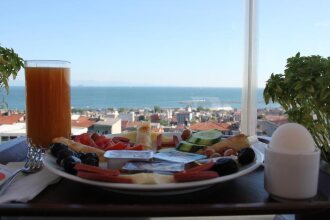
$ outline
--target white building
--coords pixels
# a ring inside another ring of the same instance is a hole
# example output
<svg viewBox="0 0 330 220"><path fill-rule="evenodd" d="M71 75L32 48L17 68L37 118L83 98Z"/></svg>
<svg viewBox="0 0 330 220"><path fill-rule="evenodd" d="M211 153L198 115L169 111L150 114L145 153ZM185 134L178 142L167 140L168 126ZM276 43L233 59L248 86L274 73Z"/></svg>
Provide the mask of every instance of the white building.
<svg viewBox="0 0 330 220"><path fill-rule="evenodd" d="M13 124L6 124L0 125L0 143L6 142L6 141L17 138L17 137L26 136L26 124L24 123L15 123Z"/></svg>
<svg viewBox="0 0 330 220"><path fill-rule="evenodd" d="M118 117L123 121L127 121L131 122L135 121L135 112L130 112L126 113L120 113Z"/></svg>
<svg viewBox="0 0 330 220"><path fill-rule="evenodd" d="M101 134L117 134L122 132L121 125L121 119L119 118L114 119L110 118L103 121L99 121L94 124L88 128L88 131L91 132L95 132Z"/></svg>
<svg viewBox="0 0 330 220"><path fill-rule="evenodd" d="M114 110L116 111L108 112L107 111L106 116L109 118L117 118L119 115L118 111Z"/></svg>
<svg viewBox="0 0 330 220"><path fill-rule="evenodd" d="M16 123L8 125L9 124L0 125L0 144L15 138L19 137L26 136L26 126L25 122L23 123ZM86 128L72 127L71 130L71 134L74 135L79 135L87 132L88 129Z"/></svg>
<svg viewBox="0 0 330 220"><path fill-rule="evenodd" d="M178 124L183 124L190 123L190 122L192 118L192 113L190 112L180 112L176 114L176 117Z"/></svg>
<svg viewBox="0 0 330 220"><path fill-rule="evenodd" d="M166 109L166 118L168 119L172 119L173 115L173 110L171 109Z"/></svg>

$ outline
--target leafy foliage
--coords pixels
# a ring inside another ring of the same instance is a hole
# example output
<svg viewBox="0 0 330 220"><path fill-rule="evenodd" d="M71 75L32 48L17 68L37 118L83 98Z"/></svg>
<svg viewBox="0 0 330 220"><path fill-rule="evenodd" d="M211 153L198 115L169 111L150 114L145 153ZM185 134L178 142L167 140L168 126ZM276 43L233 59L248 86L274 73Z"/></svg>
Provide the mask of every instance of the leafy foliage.
<svg viewBox="0 0 330 220"><path fill-rule="evenodd" d="M15 80L19 70L24 67L24 63L23 59L19 57L17 53L15 53L13 49L11 49L0 46L0 88L5 87L7 94L9 91L9 86L8 82L11 75Z"/></svg>
<svg viewBox="0 0 330 220"><path fill-rule="evenodd" d="M161 112L161 107L159 106L154 106L154 112L157 113Z"/></svg>
<svg viewBox="0 0 330 220"><path fill-rule="evenodd" d="M290 121L294 121L303 125L310 131L318 148L322 150L322 158L330 162L330 93L330 57L326 58L317 55L307 56L301 56L298 52L295 56L288 58L286 68L283 74L276 74L272 73L266 84L263 95L267 105L270 101L279 103L284 109L288 115Z"/></svg>
<svg viewBox="0 0 330 220"><path fill-rule="evenodd" d="M124 113L126 110L126 108L122 107L120 107L118 111L120 113Z"/></svg>

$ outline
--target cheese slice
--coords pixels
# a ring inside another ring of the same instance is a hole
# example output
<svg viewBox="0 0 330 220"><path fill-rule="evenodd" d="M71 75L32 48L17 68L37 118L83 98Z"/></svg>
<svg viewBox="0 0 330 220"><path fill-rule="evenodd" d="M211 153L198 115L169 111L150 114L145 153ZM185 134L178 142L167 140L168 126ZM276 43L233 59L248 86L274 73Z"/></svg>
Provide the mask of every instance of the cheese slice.
<svg viewBox="0 0 330 220"><path fill-rule="evenodd" d="M166 175L154 173L139 173L135 174L125 174L119 175L123 177L132 179L133 183L140 184L159 184L172 183L174 182L174 178L173 175Z"/></svg>

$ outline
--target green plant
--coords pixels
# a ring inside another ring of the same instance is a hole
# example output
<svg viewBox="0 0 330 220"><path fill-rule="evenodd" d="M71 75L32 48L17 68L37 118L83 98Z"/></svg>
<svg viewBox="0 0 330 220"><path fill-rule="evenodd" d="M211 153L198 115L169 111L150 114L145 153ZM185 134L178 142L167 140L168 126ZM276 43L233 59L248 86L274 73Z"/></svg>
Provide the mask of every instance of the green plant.
<svg viewBox="0 0 330 220"><path fill-rule="evenodd" d="M119 113L123 113L127 110L123 107L120 107L118 111Z"/></svg>
<svg viewBox="0 0 330 220"><path fill-rule="evenodd" d="M161 112L161 107L159 106L154 106L154 112L157 113Z"/></svg>
<svg viewBox="0 0 330 220"><path fill-rule="evenodd" d="M330 93L330 57L324 58L318 55L306 56L301 56L298 52L295 56L288 58L286 68L283 74L276 74L272 73L266 84L266 86L263 93L266 104L270 101L279 103L283 107L287 114L290 121L299 123L305 126L311 133L318 148L321 150L323 159L330 162Z"/></svg>
<svg viewBox="0 0 330 220"><path fill-rule="evenodd" d="M9 78L12 76L13 79L15 79L20 69L24 67L24 62L22 58L12 49L7 48L0 46L0 88L5 88L8 95L9 89Z"/></svg>

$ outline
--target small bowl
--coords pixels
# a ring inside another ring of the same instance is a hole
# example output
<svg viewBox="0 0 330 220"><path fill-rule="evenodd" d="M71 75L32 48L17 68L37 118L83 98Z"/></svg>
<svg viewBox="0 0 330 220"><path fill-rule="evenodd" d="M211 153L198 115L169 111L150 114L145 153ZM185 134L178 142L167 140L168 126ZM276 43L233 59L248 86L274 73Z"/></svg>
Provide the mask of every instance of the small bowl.
<svg viewBox="0 0 330 220"><path fill-rule="evenodd" d="M153 156L153 152L149 150L135 151L137 150L109 150L104 153L104 156L107 160L107 164L108 168L113 169L121 169L125 163L132 161L147 161L151 160Z"/></svg>

